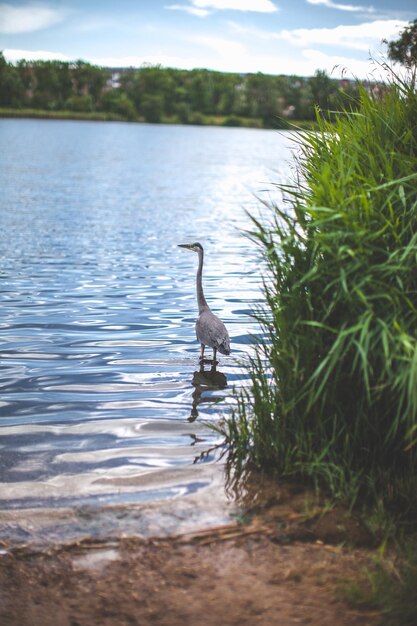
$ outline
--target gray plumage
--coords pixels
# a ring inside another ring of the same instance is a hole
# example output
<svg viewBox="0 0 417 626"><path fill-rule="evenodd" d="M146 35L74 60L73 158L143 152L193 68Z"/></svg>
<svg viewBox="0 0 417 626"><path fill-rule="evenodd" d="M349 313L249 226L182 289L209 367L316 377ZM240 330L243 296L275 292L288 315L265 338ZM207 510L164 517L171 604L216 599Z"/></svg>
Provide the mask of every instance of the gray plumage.
<svg viewBox="0 0 417 626"><path fill-rule="evenodd" d="M203 290L202 283L202 273L204 258L204 250L199 242L192 244L182 244L179 246L193 251L198 253L199 259L199 263L196 278L196 287L199 316L196 323L196 336L201 345L201 354L200 359L204 360L204 348L207 346L213 349L213 362L216 362L216 352L218 351L223 354L230 355L230 339L226 328L224 324L211 310L206 301Z"/></svg>

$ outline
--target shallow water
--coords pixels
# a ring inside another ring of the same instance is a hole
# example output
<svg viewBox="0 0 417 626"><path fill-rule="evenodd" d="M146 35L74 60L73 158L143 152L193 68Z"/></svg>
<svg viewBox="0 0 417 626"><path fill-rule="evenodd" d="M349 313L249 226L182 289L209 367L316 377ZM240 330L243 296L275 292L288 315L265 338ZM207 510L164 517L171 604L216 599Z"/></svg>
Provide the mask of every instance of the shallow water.
<svg viewBox="0 0 417 626"><path fill-rule="evenodd" d="M258 212L261 204L255 196L274 197L273 183L288 179L291 137L286 133L241 129L63 121L0 120L0 206L1 306L0 329L0 518L3 535L10 536L36 511L83 510L87 507L131 505L172 510L172 502L192 502L217 522L227 508L227 498L221 486L219 451L211 450L221 439L206 423L227 417L233 388L246 384L241 364L250 352L250 334L257 331L249 312L259 299L261 267L257 249L241 233L251 225L245 211ZM232 356L221 357L216 378L198 373L199 347L194 336L196 254L177 247L178 243L200 241L206 249L204 280L207 301L226 323L232 340Z"/></svg>

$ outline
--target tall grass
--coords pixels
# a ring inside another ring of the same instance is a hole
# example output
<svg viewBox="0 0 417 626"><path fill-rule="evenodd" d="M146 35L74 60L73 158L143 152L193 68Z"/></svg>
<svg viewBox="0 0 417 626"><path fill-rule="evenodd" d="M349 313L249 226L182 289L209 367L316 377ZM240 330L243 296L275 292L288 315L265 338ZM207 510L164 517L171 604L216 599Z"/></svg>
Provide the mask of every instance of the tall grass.
<svg viewBox="0 0 417 626"><path fill-rule="evenodd" d="M345 110L331 122L318 115L318 132L300 132L297 137L301 153L297 162L298 181L283 189L288 202L270 207L271 219L268 227L254 219L253 239L260 245L268 268L264 285L264 303L257 315L265 334L249 367L252 388L241 396L237 411L226 427L227 437L236 455L285 475L309 476L327 486L334 495L348 497L352 504L360 494L386 502L416 502L417 438L417 96L413 84L395 80L378 95L369 94L360 84L360 110Z"/></svg>
<svg viewBox="0 0 417 626"><path fill-rule="evenodd" d="M125 121L125 118L115 113L95 111L96 112L84 112L64 110L54 111L50 110L34 109L25 108L21 109L10 108L4 107L0 107L0 118L24 118L47 119L80 120L109 121Z"/></svg>
<svg viewBox="0 0 417 626"><path fill-rule="evenodd" d="M341 586L340 590L342 598L348 601L350 605L358 609L365 608L377 610L380 614L379 626L415 626L417 621L416 583L417 569L417 544L415 540L408 540L398 551L394 560L391 554L388 558L374 557L372 566L368 568L359 578Z"/></svg>

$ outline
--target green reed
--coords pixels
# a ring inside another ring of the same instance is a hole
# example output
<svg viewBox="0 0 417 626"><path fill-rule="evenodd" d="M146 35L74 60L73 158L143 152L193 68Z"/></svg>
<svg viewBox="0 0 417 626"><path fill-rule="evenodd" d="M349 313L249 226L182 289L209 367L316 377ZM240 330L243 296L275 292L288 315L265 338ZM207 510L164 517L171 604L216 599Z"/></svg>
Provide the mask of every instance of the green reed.
<svg viewBox="0 0 417 626"><path fill-rule="evenodd" d="M357 576L356 580L346 581L339 585L339 595L355 609L370 609L379 613L378 626L414 626L417 622L416 585L417 567L417 544L415 539L409 539L397 547L395 559L390 555L384 558L379 555L375 555L367 568Z"/></svg>
<svg viewBox="0 0 417 626"><path fill-rule="evenodd" d="M270 224L253 219L254 228L250 235L261 247L267 268L264 284L264 301L256 315L264 332L249 367L252 388L240 396L236 413L225 427L227 438L237 459L246 460L288 476L308 476L330 489L333 495L347 497L352 504L360 494L383 502L416 501L417 451L417 96L413 84L396 79L378 95L370 94L360 84L360 107L332 115L332 122L319 115L317 131L300 131L296 136L300 154L297 160L297 179L293 185L282 187L286 201L270 207Z"/></svg>

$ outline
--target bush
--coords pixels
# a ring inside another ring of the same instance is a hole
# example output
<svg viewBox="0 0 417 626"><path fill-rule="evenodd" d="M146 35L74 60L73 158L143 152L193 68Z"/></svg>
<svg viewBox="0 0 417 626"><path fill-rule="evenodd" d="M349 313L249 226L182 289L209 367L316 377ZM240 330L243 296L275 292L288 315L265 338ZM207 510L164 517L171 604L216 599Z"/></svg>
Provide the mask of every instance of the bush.
<svg viewBox="0 0 417 626"><path fill-rule="evenodd" d="M370 609L379 612L380 618L378 622L379 626L415 626L417 622L416 585L417 565L417 544L415 538L408 540L397 548L397 553L394 561L390 558L383 559L379 556L375 561L372 568L367 570L364 576L341 588L342 596L352 606L357 609Z"/></svg>
<svg viewBox="0 0 417 626"><path fill-rule="evenodd" d="M190 108L188 104L183 102L180 102L176 107L175 111L179 122L183 124L187 124L189 122L190 114Z"/></svg>
<svg viewBox="0 0 417 626"><path fill-rule="evenodd" d="M334 495L348 496L353 503L359 494L386 502L416 499L417 431L417 96L412 85L395 81L379 95L371 95L361 86L359 112L346 111L332 123L318 118L318 132L302 132L297 136L301 151L298 161L298 183L284 189L291 206L272 206L272 223L267 227L256 220L252 236L261 247L268 268L264 288L265 304L257 314L265 334L249 367L252 389L240 398L238 410L226 427L227 436L240 460L247 454L251 461L285 475L309 476L329 487Z"/></svg>
<svg viewBox="0 0 417 626"><path fill-rule="evenodd" d="M163 109L163 102L161 97L157 95L147 94L143 97L140 108L146 122L151 123L160 123L162 119Z"/></svg>
<svg viewBox="0 0 417 626"><path fill-rule="evenodd" d="M193 112L191 112L189 116L188 123L192 125L203 125L204 123L204 118L203 114L197 111Z"/></svg>
<svg viewBox="0 0 417 626"><path fill-rule="evenodd" d="M65 109L72 111L79 112L92 112L94 109L94 105L92 97L89 95L74 95L67 99L65 103Z"/></svg>
<svg viewBox="0 0 417 626"><path fill-rule="evenodd" d="M225 119L223 123L224 126L239 127L242 125L242 120L239 116L235 115L230 115L225 118Z"/></svg>
<svg viewBox="0 0 417 626"><path fill-rule="evenodd" d="M118 89L111 89L104 94L101 100L101 108L105 111L117 114L129 120L134 120L137 116L136 109L131 99L126 94Z"/></svg>

